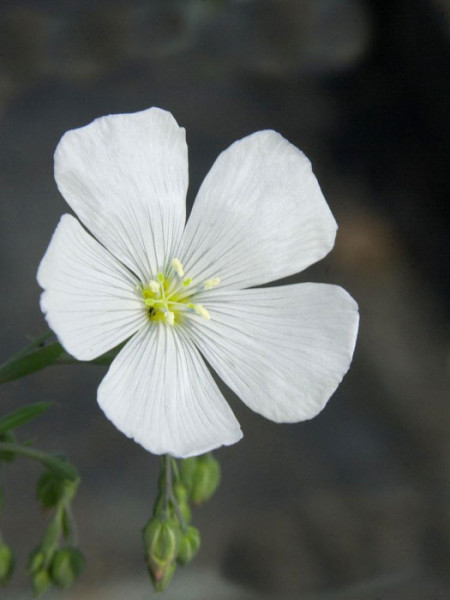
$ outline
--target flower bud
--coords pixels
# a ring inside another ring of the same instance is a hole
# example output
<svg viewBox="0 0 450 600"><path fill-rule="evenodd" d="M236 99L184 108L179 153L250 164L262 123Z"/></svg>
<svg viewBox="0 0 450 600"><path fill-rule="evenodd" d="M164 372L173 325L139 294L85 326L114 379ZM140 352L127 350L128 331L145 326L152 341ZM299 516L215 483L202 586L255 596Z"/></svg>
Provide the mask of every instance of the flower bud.
<svg viewBox="0 0 450 600"><path fill-rule="evenodd" d="M50 508L55 506L63 498L64 490L63 479L51 471L44 471L38 479L36 489L36 495L38 500L44 508Z"/></svg>
<svg viewBox="0 0 450 600"><path fill-rule="evenodd" d="M161 579L157 581L153 578L154 587L155 591L160 592L164 592L172 579L176 569L176 562L174 561L168 565Z"/></svg>
<svg viewBox="0 0 450 600"><path fill-rule="evenodd" d="M29 557L28 562L27 570L29 574L33 574L42 569L45 561L45 554L42 550L40 545L31 552Z"/></svg>
<svg viewBox="0 0 450 600"><path fill-rule="evenodd" d="M180 537L180 530L178 522L172 518L167 518L153 517L144 528L142 533L143 537L143 543L149 572L156 587L162 585L166 586L173 574L174 569L170 568L175 561L179 547ZM170 578L166 582L166 577Z"/></svg>
<svg viewBox="0 0 450 600"><path fill-rule="evenodd" d="M183 518L184 523L187 524L191 521L191 510L189 504L189 495L188 491L186 487L182 482L178 480L173 485L173 489L174 495Z"/></svg>
<svg viewBox="0 0 450 600"><path fill-rule="evenodd" d="M181 481L177 481L173 484L173 488L174 494L178 503L183 503L188 501L188 491L186 486Z"/></svg>
<svg viewBox="0 0 450 600"><path fill-rule="evenodd" d="M188 503L189 502L179 502L178 506L180 511L183 518L184 524L189 524L192 518L192 514L191 509Z"/></svg>
<svg viewBox="0 0 450 600"><path fill-rule="evenodd" d="M67 589L72 586L75 581L81 574L85 566L85 559L82 553L77 548L71 547L66 547L56 551L52 560L50 567L50 573L52 582L59 587Z"/></svg>
<svg viewBox="0 0 450 600"><path fill-rule="evenodd" d="M39 569L32 577L32 585L34 596L38 597L45 593L51 585L51 580L48 571L44 569Z"/></svg>
<svg viewBox="0 0 450 600"><path fill-rule="evenodd" d="M190 526L184 533L180 541L179 552L178 550L177 560L180 564L184 565L190 562L194 558L198 551L200 546L200 534L197 528Z"/></svg>
<svg viewBox="0 0 450 600"><path fill-rule="evenodd" d="M0 584L5 585L9 580L11 576L14 569L14 556L12 550L8 545L4 543L0 543Z"/></svg>
<svg viewBox="0 0 450 600"><path fill-rule="evenodd" d="M190 499L195 505L199 505L210 499L210 498L216 490L220 482L221 474L219 462L211 455L210 454L198 457L196 468L194 473Z"/></svg>
<svg viewBox="0 0 450 600"><path fill-rule="evenodd" d="M191 458L181 459L179 463L180 474L182 482L189 492L192 488L194 474L197 466L197 457L189 457Z"/></svg>
<svg viewBox="0 0 450 600"><path fill-rule="evenodd" d="M72 500L78 486L80 480L71 480L65 479L51 470L43 472L39 478L37 483L36 494L39 501L44 508L50 508L56 506L64 498L68 501Z"/></svg>

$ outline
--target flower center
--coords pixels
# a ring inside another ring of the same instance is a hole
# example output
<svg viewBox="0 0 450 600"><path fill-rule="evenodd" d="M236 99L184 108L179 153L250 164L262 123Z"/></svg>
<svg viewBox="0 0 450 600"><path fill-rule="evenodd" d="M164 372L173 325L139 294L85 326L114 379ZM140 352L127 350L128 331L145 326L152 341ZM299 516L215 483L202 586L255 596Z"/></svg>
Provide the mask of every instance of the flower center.
<svg viewBox="0 0 450 600"><path fill-rule="evenodd" d="M178 323L182 320L184 313L195 313L206 319L210 320L210 314L201 304L197 304L190 302L194 294L200 291L208 290L214 287L220 282L219 278L209 279L199 286L192 286L192 279L185 276L183 267L180 261L175 257L171 263L172 268L171 274L166 276L162 273L158 273L157 280L151 280L147 285L142 288L142 294L150 321L156 322L160 321L172 326Z"/></svg>

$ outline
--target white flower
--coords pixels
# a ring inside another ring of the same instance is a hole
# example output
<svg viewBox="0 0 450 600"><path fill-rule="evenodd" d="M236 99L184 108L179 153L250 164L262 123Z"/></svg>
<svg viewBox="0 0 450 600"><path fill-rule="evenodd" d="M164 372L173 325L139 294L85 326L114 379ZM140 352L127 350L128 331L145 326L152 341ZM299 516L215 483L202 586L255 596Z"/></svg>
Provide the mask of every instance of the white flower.
<svg viewBox="0 0 450 600"><path fill-rule="evenodd" d="M185 201L188 184L188 162L185 135L170 113L153 108L133 114L106 116L64 135L55 153L55 177L60 191L86 229L72 215L63 215L38 270L38 281L44 290L40 303L50 326L66 350L79 360L91 360L127 340L98 389L98 402L108 418L124 433L153 453L185 457L237 442L242 436L240 426L213 379L201 355L233 391L253 410L276 422L296 422L314 417L324 406L350 366L358 327L358 314L356 302L339 286L310 283L248 289L298 272L324 257L333 246L337 227L305 155L274 131L259 131L235 143L219 156L203 183L185 227Z"/></svg>

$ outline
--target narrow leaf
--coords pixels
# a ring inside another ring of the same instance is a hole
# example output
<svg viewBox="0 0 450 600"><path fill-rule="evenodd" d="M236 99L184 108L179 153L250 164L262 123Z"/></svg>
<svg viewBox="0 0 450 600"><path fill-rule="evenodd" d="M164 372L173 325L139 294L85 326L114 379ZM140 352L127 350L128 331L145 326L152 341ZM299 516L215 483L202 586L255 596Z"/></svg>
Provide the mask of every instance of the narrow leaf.
<svg viewBox="0 0 450 600"><path fill-rule="evenodd" d="M49 365L53 364L63 352L62 346L57 341L32 351L26 354L20 353L5 363L0 368L0 383L4 383L12 380L17 379L34 372L42 369Z"/></svg>
<svg viewBox="0 0 450 600"><path fill-rule="evenodd" d="M24 424L32 420L49 409L52 403L46 402L40 402L24 406L0 418L0 436L6 432Z"/></svg>

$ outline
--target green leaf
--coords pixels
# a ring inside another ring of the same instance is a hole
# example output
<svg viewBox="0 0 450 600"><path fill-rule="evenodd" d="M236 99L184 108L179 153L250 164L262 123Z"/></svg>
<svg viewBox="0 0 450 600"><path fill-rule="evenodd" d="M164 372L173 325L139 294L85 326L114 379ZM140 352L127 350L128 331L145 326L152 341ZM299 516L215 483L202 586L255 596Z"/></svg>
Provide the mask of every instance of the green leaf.
<svg viewBox="0 0 450 600"><path fill-rule="evenodd" d="M57 342L52 343L27 353L26 354L22 351L0 366L0 384L17 379L34 372L42 369L56 362L58 358L64 351L61 345Z"/></svg>
<svg viewBox="0 0 450 600"><path fill-rule="evenodd" d="M88 362L91 364L102 366L109 366L120 351L124 347L126 342L123 342L114 348L100 356ZM58 364L74 364L80 362L65 351L58 358Z"/></svg>
<svg viewBox="0 0 450 600"><path fill-rule="evenodd" d="M39 346L39 348L43 346L45 341L54 335L52 331L48 331L36 338L21 350L12 357L12 359L17 359L28 354L32 350Z"/></svg>
<svg viewBox="0 0 450 600"><path fill-rule="evenodd" d="M0 418L0 435L5 433L32 420L49 409L52 403L46 402L40 402L24 406Z"/></svg>

